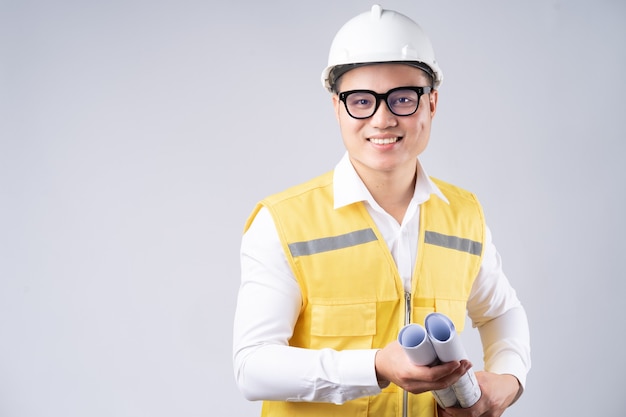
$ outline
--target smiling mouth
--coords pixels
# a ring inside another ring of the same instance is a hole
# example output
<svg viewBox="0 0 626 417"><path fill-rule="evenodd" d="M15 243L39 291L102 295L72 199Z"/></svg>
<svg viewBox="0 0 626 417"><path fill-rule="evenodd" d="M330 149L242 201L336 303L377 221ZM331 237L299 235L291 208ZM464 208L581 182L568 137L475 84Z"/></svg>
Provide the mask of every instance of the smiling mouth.
<svg viewBox="0 0 626 417"><path fill-rule="evenodd" d="M395 137L393 138L370 138L368 139L371 143L379 145L385 145L395 143L402 139L402 137Z"/></svg>

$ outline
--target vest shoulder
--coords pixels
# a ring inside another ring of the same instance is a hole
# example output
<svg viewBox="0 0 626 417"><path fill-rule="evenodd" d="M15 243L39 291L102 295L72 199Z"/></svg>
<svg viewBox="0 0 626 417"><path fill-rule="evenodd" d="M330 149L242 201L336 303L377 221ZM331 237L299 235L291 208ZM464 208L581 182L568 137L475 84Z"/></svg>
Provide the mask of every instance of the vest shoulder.
<svg viewBox="0 0 626 417"><path fill-rule="evenodd" d="M247 231L258 213L264 207L268 208L273 216L284 208L294 210L303 209L309 206L316 199L319 201L320 194L310 192L314 190L326 190L322 195L327 202L332 201L332 192L333 170L295 186L290 187L282 191L266 197L257 204L248 218L244 227L244 232Z"/></svg>
<svg viewBox="0 0 626 417"><path fill-rule="evenodd" d="M262 200L265 205L274 205L286 200L289 200L318 189L331 188L333 179L333 171L329 171L319 176L297 185L288 188L282 191L269 196Z"/></svg>
<svg viewBox="0 0 626 417"><path fill-rule="evenodd" d="M431 179L435 184L449 200L456 199L466 200L477 201L476 195L470 191L437 178L431 177Z"/></svg>

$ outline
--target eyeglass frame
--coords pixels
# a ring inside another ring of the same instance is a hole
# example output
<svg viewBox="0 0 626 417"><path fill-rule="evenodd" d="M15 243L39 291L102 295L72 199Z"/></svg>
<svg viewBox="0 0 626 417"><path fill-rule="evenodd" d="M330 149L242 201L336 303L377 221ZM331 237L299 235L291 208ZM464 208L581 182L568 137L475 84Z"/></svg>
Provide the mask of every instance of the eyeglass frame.
<svg viewBox="0 0 626 417"><path fill-rule="evenodd" d="M355 119L361 120L370 118L376 113L383 99L390 112L396 116L400 117L411 116L417 112L421 98L424 94L428 94L434 90L434 88L430 86L416 87L418 86L404 86L402 87L398 87L391 89L385 93L380 94L370 90L361 89L345 91L338 93L339 100L343 102L346 110L349 116ZM389 104L388 99L391 94L400 90L408 90L416 92L418 96L415 110L408 114L399 114L394 111ZM376 100L374 108L372 112L369 116L357 117L352 114L348 108L347 99L350 95L355 93L364 93L371 94Z"/></svg>

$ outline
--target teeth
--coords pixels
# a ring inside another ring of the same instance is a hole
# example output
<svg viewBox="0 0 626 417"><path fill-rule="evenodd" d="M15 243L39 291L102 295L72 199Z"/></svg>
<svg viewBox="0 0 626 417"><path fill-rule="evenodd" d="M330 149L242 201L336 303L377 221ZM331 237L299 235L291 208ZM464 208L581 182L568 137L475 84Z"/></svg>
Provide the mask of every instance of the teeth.
<svg viewBox="0 0 626 417"><path fill-rule="evenodd" d="M397 142L398 138L399 137L394 137L396 138L370 138L369 141L375 144L382 145L389 144Z"/></svg>

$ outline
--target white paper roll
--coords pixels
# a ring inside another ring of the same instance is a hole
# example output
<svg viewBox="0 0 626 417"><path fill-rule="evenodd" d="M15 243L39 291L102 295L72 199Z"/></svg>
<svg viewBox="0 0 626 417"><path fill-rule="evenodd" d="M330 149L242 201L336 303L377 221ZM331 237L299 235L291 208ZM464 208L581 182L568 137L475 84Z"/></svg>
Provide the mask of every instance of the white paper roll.
<svg viewBox="0 0 626 417"><path fill-rule="evenodd" d="M430 366L438 364L440 362L424 327L418 324L408 324L401 329L399 333L398 340L401 345L413 364L424 366ZM439 405L444 408L456 405L458 401L456 394L452 388L431 391Z"/></svg>
<svg viewBox="0 0 626 417"><path fill-rule="evenodd" d="M454 324L448 317L441 313L431 313L426 317L425 322L426 331L431 342L432 346L441 362L445 362L456 361L468 358L461 342L457 336ZM472 367L456 383L451 386L456 395L459 405L464 408L472 407L480 398L481 392Z"/></svg>

